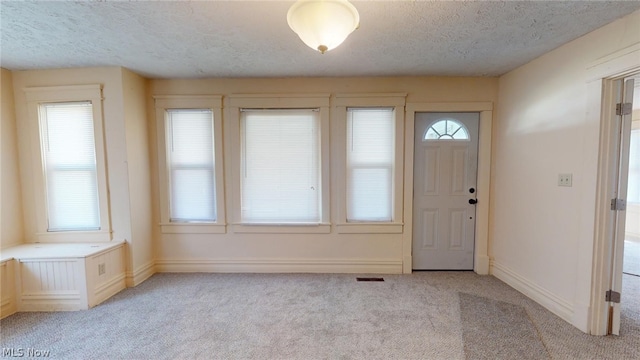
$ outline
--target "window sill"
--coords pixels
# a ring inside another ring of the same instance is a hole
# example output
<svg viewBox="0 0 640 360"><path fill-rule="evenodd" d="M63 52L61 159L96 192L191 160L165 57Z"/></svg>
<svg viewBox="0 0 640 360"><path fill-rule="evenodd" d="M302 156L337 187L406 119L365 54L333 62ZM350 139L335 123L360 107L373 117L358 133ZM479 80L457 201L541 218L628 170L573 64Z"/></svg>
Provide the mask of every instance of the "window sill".
<svg viewBox="0 0 640 360"><path fill-rule="evenodd" d="M343 223L336 225L336 232L343 234L399 234L403 233L403 223Z"/></svg>
<svg viewBox="0 0 640 360"><path fill-rule="evenodd" d="M222 234L226 233L226 224L200 223L160 223L161 229L161 233L166 234Z"/></svg>
<svg viewBox="0 0 640 360"><path fill-rule="evenodd" d="M58 243L59 242L106 242L111 241L111 231L96 230L98 231L63 231L41 232L36 234L38 241L43 243L50 242Z"/></svg>
<svg viewBox="0 0 640 360"><path fill-rule="evenodd" d="M323 223L317 224L248 224L242 223L244 224L233 224L232 227L234 233L269 233L292 234L316 234L318 233L327 234L331 232L331 225Z"/></svg>

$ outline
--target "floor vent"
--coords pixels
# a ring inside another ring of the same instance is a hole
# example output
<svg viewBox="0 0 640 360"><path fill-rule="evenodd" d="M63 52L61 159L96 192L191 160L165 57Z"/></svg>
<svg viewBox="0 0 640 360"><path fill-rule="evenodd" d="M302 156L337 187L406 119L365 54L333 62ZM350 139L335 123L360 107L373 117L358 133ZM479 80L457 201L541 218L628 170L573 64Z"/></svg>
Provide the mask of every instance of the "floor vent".
<svg viewBox="0 0 640 360"><path fill-rule="evenodd" d="M383 278L379 277L356 277L357 281L361 282L383 282L384 280Z"/></svg>

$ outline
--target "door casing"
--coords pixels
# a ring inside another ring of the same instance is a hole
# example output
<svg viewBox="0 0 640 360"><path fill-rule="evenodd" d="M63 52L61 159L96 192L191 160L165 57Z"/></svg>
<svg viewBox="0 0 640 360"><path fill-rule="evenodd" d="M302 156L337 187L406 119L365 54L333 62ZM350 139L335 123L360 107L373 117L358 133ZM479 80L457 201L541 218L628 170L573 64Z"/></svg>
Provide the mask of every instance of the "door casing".
<svg viewBox="0 0 640 360"><path fill-rule="evenodd" d="M615 112L615 80L636 73L640 70L637 60L640 56L640 44L636 44L591 63L587 70L588 106L587 121L600 123L595 213L592 247L581 247L580 252L575 305L572 324L591 335L607 335L609 320L609 304L605 299L605 292L609 289L612 273L612 254L613 248L610 235L615 225L610 211L611 190L617 178L616 152L618 137L611 117ZM589 301L583 298L588 294Z"/></svg>
<svg viewBox="0 0 640 360"><path fill-rule="evenodd" d="M405 137L404 210L403 257L403 273L412 273L412 268L413 208L414 146L414 136L415 116L416 112L480 112L478 153L477 196L475 232L474 259L474 272L483 275L489 274L489 251L488 247L489 231L489 209L491 162L491 143L493 112L493 102L464 102L462 103L407 103L405 118Z"/></svg>

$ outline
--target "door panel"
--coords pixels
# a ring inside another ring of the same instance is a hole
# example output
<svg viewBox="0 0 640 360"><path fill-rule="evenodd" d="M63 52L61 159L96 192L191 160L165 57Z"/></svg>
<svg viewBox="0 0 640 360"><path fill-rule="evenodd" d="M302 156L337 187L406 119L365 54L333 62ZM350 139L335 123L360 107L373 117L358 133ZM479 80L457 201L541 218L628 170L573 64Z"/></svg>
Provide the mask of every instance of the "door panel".
<svg viewBox="0 0 640 360"><path fill-rule="evenodd" d="M414 170L414 215L412 256L414 269L427 270L473 270L473 261L475 218L475 205L470 204L468 200L476 198L477 153L478 141L479 113L416 113L415 126Z"/></svg>
<svg viewBox="0 0 640 360"><path fill-rule="evenodd" d="M630 149L630 138L631 132L632 112L615 117L618 124L617 138L618 156L617 163L618 163L616 187L613 198L627 199L627 191ZM611 290L618 293L622 294L622 284L626 211L614 210L614 232L612 240L612 264L610 286ZM616 102L633 104L634 83L635 79L636 76L617 81L617 85L621 90L617 96ZM610 316L608 333L618 335L620 330L620 312L621 308L619 302L610 302Z"/></svg>
<svg viewBox="0 0 640 360"><path fill-rule="evenodd" d="M423 149L424 153L424 159L425 163L424 170L424 178L423 195L437 195L439 191L439 183L438 170L440 166L440 153L438 148L432 147L430 148L428 147Z"/></svg>

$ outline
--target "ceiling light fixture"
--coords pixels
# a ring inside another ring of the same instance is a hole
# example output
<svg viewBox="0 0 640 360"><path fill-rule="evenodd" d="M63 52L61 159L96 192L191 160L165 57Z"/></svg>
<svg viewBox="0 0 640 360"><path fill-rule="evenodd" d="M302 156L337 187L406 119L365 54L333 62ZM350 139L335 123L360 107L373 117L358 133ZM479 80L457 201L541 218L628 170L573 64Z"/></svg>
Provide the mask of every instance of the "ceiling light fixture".
<svg viewBox="0 0 640 360"><path fill-rule="evenodd" d="M356 8L346 0L299 0L291 6L287 14L287 21L290 27L300 38L306 45L324 54L325 52L333 49L340 45L359 25L359 15Z"/></svg>

